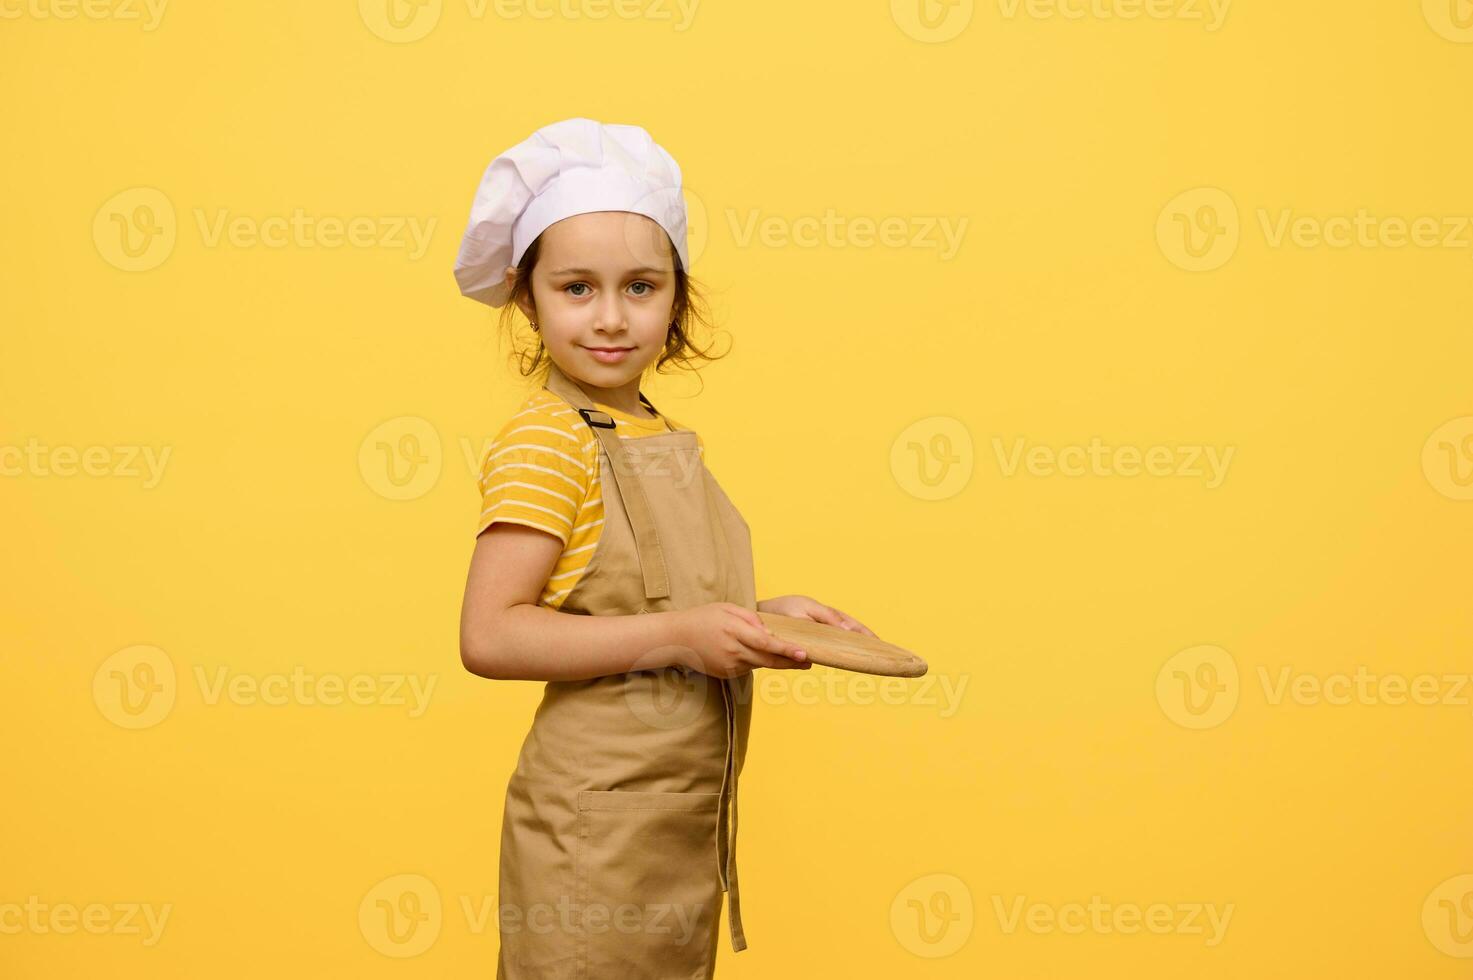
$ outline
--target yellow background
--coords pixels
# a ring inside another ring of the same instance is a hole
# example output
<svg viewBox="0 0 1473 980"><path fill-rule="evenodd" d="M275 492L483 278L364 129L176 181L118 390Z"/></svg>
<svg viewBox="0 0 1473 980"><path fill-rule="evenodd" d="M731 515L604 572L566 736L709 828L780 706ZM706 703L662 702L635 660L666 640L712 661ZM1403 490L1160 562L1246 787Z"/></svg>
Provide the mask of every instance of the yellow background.
<svg viewBox="0 0 1473 980"><path fill-rule="evenodd" d="M573 116L644 125L682 164L703 240L695 272L711 287L731 356L695 378L660 379L646 389L657 405L704 434L713 470L753 526L760 596L800 592L840 607L929 660L934 682L911 682L899 704L870 703L848 675L805 705L776 677L758 706L743 787L740 854L748 952L721 951L722 977L1465 977L1473 951L1471 730L1469 561L1473 507L1456 475L1473 469L1469 246L1332 247L1270 236L1280 217L1436 218L1450 235L1472 210L1466 102L1473 62L1466 1L1234 2L1217 30L1198 19L1120 16L1128 0L1067 17L1042 6L702 2L687 24L672 3L594 20L595 0L536 8L401 4L396 29L379 2L170 3L150 30L145 9L114 0L66 20L66 0L7 0L0 36L6 86L0 438L5 525L0 926L7 906L169 905L163 933L0 930L0 976L17 977L491 976L495 921L470 915L494 899L502 793L540 687L471 677L457 659L457 616L478 507L471 461L524 396L487 309L459 296L450 269L476 182L490 157L549 122ZM1063 452L1097 437L1108 447L1232 447L1226 477L1006 469L997 445ZM199 677L265 678L299 669L315 678L414 676L436 685L426 708L209 697ZM332 247L308 236L277 247L206 236L221 214L252 227L299 210L307 217L435 222L423 255L378 239ZM1358 667L1379 677L1449 676L1435 705L1272 697L1278 677L1353 675ZM1116 909L1170 905L1173 932L1006 927L1018 898L1058 914L1094 898ZM405 880L440 902L408 958L374 929L375 896ZM1205 728L1171 691L1220 667L1217 715ZM98 448L92 476L16 457L29 441L49 452ZM170 453L160 481L129 475L118 446ZM398 487L378 443L421 452L417 482ZM1175 909L1193 902L1232 910L1219 942ZM140 258L121 253L118 220L164 232ZM1214 232L1210 268L1193 271L1182 222ZM903 221L903 243L867 245L854 220ZM849 230L809 248L800 221L832 212ZM144 693L120 701L123 679L152 685L157 717L126 728ZM968 222L955 255L943 255L930 221ZM772 234L742 237L754 214Z"/></svg>

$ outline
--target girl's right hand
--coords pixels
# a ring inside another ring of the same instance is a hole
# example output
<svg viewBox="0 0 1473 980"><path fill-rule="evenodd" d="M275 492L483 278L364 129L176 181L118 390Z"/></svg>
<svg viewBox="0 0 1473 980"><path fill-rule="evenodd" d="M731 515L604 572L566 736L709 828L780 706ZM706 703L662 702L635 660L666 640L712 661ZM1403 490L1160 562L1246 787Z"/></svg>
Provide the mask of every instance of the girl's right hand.
<svg viewBox="0 0 1473 980"><path fill-rule="evenodd" d="M730 602L717 602L671 612L674 642L692 652L695 663L685 656L676 660L713 677L735 677L744 675L758 667L777 669L807 669L812 666L804 651L796 644L780 639L769 631L756 612Z"/></svg>

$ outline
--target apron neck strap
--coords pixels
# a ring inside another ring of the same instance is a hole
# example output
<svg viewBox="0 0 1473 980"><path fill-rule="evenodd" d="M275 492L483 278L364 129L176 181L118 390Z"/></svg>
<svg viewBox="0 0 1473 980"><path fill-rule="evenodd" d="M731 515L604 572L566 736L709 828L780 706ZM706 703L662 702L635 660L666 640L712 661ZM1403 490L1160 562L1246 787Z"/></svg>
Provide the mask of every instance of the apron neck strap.
<svg viewBox="0 0 1473 980"><path fill-rule="evenodd" d="M621 500L631 524L644 580L646 599L666 598L670 595L667 568L649 503L640 476L627 465L622 440L617 436L614 417L597 409L586 393L554 363L550 362L546 388L572 406L598 438L609 461ZM654 412L653 407L641 392L640 399Z"/></svg>

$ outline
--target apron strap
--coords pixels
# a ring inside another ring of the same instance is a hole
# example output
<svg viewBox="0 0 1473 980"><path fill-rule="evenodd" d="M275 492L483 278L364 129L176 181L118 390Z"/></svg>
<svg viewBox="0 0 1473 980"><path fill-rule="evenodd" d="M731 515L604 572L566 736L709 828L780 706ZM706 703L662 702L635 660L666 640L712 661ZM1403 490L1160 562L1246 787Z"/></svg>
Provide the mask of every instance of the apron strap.
<svg viewBox="0 0 1473 980"><path fill-rule="evenodd" d="M615 430L615 422L611 416L596 409L588 396L552 362L546 387L575 408L599 440L607 457L635 538L647 599L665 598L670 595L667 568L655 523L641 482L629 469L622 443ZM653 406L641 394L640 399L653 410Z"/></svg>
<svg viewBox="0 0 1473 980"><path fill-rule="evenodd" d="M734 755L736 732L734 693L730 682L724 678L719 681L722 687L727 724L727 744L722 786L718 803L717 851L718 863L718 875L723 891L727 892L728 924L731 943L734 953L748 948L741 917L736 858L737 809L737 774Z"/></svg>

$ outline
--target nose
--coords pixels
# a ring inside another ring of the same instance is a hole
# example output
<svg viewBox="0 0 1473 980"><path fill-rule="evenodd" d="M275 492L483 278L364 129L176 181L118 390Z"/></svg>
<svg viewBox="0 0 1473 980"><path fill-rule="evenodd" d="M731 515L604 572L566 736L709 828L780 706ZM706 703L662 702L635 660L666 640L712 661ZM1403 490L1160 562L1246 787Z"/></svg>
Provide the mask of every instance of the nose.
<svg viewBox="0 0 1473 980"><path fill-rule="evenodd" d="M623 334L626 328L624 310L619 296L615 292L605 291L598 299L595 310L594 330L602 336L617 337Z"/></svg>

